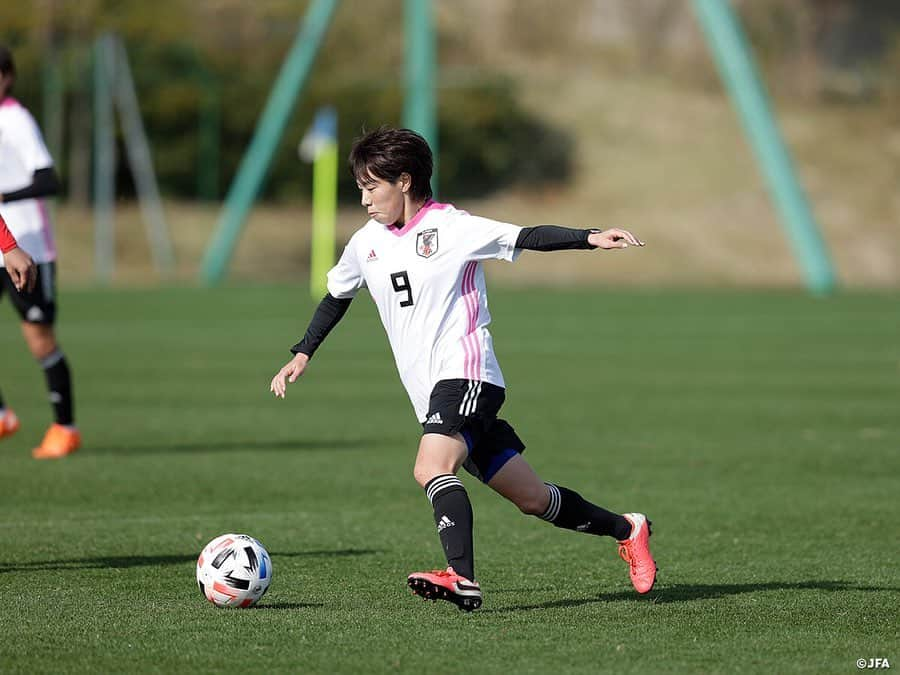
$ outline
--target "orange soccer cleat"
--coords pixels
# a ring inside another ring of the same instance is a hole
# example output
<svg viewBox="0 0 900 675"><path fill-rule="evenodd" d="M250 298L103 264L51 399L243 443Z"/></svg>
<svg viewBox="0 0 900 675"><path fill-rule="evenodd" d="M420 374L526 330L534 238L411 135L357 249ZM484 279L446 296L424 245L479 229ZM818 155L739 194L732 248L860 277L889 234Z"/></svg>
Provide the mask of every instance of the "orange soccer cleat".
<svg viewBox="0 0 900 675"><path fill-rule="evenodd" d="M656 579L657 567L649 549L650 523L644 514L634 513L622 514L632 525L632 530L628 539L619 542L619 554L622 559L629 563L631 580L634 587L641 594L648 593L653 587Z"/></svg>
<svg viewBox="0 0 900 675"><path fill-rule="evenodd" d="M440 599L455 603L462 611L472 611L479 608L483 602L479 584L471 581L455 573L452 567L448 567L447 570L434 570L430 572L413 573L408 576L407 582L413 593L425 599L435 600Z"/></svg>
<svg viewBox="0 0 900 675"><path fill-rule="evenodd" d="M7 408L0 417L0 438L4 438L13 435L19 428L20 424L18 418L12 410Z"/></svg>
<svg viewBox="0 0 900 675"><path fill-rule="evenodd" d="M35 459L51 459L64 457L76 451L81 446L81 437L77 429L57 424L53 424L46 433L40 445L31 452Z"/></svg>

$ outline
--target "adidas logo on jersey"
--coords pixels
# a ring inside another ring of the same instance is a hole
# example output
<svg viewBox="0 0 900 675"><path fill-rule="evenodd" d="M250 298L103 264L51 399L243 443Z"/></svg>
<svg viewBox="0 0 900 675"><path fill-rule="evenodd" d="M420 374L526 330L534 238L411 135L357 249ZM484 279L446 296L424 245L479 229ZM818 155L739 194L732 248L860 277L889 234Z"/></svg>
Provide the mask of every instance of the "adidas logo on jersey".
<svg viewBox="0 0 900 675"><path fill-rule="evenodd" d="M455 526L455 522L449 519L446 515L442 515L440 520L437 526L438 532L440 532L447 528Z"/></svg>
<svg viewBox="0 0 900 675"><path fill-rule="evenodd" d="M439 412L436 412L427 419L426 424L443 424L441 416Z"/></svg>
<svg viewBox="0 0 900 675"><path fill-rule="evenodd" d="M366 262L370 262L377 261L378 257L375 252L374 249L371 249L367 257L367 258Z"/></svg>

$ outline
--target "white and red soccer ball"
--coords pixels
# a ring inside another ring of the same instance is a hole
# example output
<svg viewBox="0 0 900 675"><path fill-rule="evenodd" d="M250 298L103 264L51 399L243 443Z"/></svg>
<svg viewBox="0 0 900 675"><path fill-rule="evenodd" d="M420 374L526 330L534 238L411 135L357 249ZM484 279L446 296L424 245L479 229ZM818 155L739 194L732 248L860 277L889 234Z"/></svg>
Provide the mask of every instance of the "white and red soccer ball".
<svg viewBox="0 0 900 675"><path fill-rule="evenodd" d="M200 591L210 602L219 607L251 607L262 597L271 583L273 571L272 563L268 553L261 543L252 537L242 534L224 534L214 539L205 546L197 560L196 577Z"/></svg>

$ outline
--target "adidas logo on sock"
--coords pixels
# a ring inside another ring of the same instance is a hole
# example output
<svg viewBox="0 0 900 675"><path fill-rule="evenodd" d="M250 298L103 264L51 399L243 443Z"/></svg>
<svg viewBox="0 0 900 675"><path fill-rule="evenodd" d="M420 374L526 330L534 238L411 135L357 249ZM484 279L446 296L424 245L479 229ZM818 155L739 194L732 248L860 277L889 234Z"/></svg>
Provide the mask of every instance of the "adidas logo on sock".
<svg viewBox="0 0 900 675"><path fill-rule="evenodd" d="M446 515L442 515L437 527L438 533L449 527L455 526L455 522L449 519Z"/></svg>
<svg viewBox="0 0 900 675"><path fill-rule="evenodd" d="M427 419L426 424L443 424L441 416L439 412L436 412Z"/></svg>

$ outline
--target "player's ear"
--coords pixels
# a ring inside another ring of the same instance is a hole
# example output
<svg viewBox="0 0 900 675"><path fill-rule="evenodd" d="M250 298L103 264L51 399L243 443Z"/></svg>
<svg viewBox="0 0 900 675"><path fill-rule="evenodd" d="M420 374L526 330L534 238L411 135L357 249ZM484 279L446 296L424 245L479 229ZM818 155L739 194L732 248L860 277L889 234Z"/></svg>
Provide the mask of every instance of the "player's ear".
<svg viewBox="0 0 900 675"><path fill-rule="evenodd" d="M400 174L400 178L401 188L403 193L407 193L411 189L412 183L412 178L410 174L405 172Z"/></svg>

